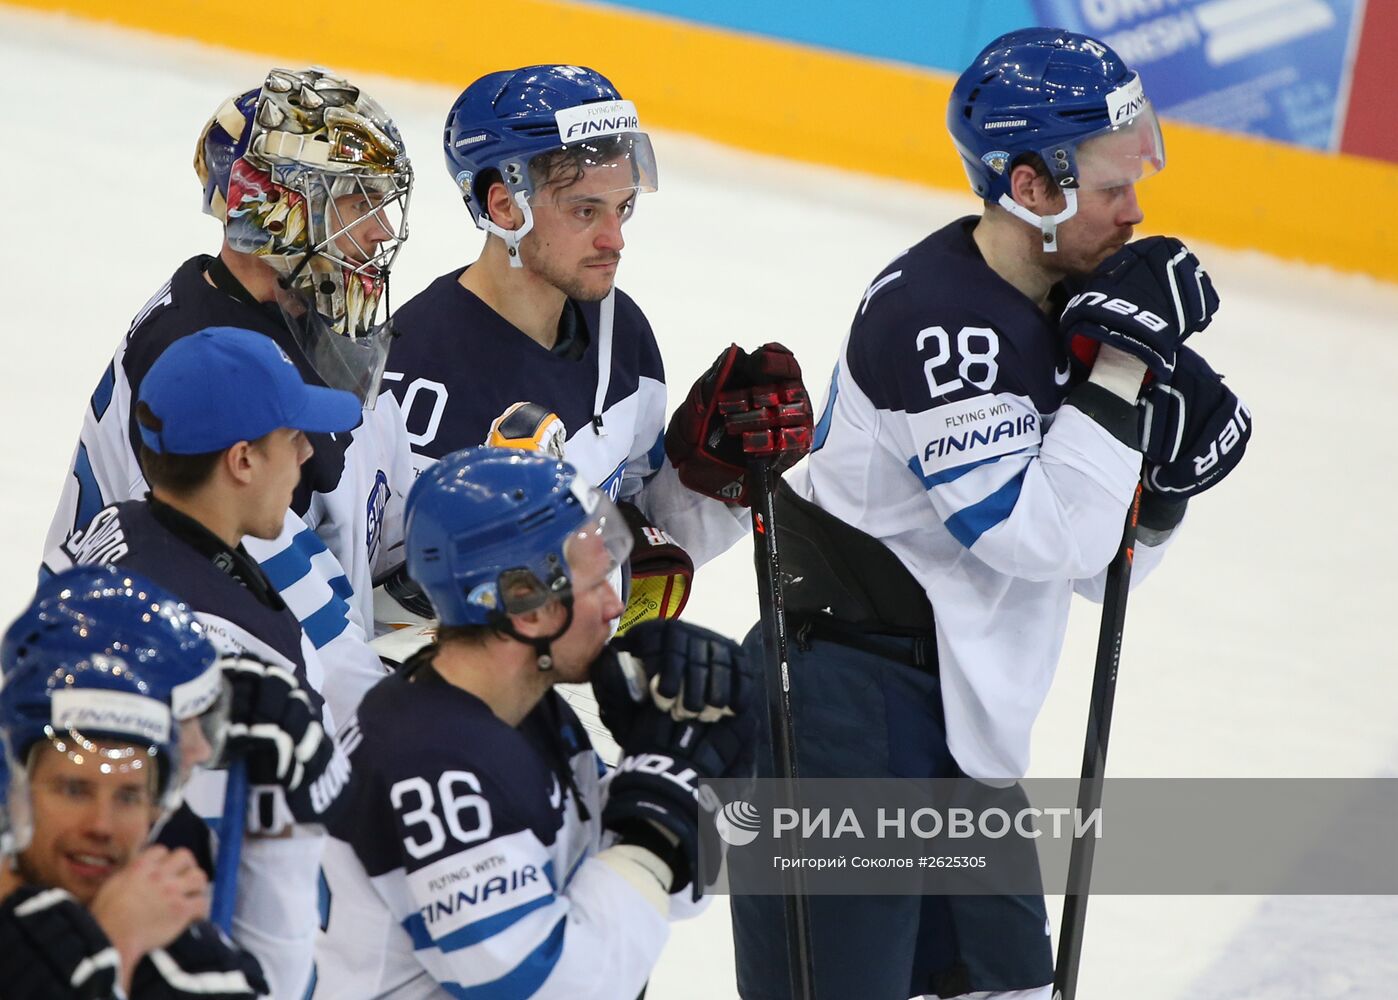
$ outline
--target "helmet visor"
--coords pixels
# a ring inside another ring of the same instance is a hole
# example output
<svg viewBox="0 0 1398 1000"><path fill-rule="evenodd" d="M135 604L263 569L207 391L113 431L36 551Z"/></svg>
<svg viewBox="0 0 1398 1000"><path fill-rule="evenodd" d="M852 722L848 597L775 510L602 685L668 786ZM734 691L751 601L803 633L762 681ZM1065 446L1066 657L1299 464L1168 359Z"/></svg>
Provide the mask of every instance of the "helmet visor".
<svg viewBox="0 0 1398 1000"><path fill-rule="evenodd" d="M633 102L620 100L586 104L557 111L554 117L561 141L559 146L534 154L525 162L509 158L496 165L511 193L526 192L532 201L546 189L556 199L598 198L624 191L652 192L658 189L658 176L653 148L647 134L641 130Z"/></svg>
<svg viewBox="0 0 1398 1000"><path fill-rule="evenodd" d="M560 599L606 583L625 561L631 550L632 538L620 512L606 495L575 478L570 487L588 517L562 541L560 561L558 552L546 556L547 565L507 569L499 575L499 592L505 613L521 613L536 609L551 599Z"/></svg>
<svg viewBox="0 0 1398 1000"><path fill-rule="evenodd" d="M1084 191L1106 190L1134 184L1163 169L1165 162L1164 144L1159 121L1149 100L1142 96L1139 110L1128 119L1082 138L1071 147L1056 146L1042 152L1051 172L1060 185Z"/></svg>

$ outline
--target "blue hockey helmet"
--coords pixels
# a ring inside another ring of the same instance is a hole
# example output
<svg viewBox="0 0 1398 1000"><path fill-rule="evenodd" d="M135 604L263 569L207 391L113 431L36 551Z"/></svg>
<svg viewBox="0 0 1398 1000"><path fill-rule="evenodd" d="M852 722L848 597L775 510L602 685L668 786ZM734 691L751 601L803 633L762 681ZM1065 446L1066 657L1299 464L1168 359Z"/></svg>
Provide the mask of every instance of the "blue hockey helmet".
<svg viewBox="0 0 1398 1000"><path fill-rule="evenodd" d="M43 580L30 605L6 631L0 643L0 667L6 676L35 663L52 663L56 655L75 656L98 654L117 658L136 669L155 697L166 701L176 722L197 720L214 758L222 747L227 722L228 696L217 652L203 626L188 607L169 592L137 574L107 566L83 564Z"/></svg>
<svg viewBox="0 0 1398 1000"><path fill-rule="evenodd" d="M571 600L575 545L605 545L610 570L622 564L630 553L631 537L618 510L606 496L582 480L572 466L541 454L482 446L454 452L424 471L412 487L406 502L407 573L428 595L441 623L450 626L502 625L510 614L529 612L552 599Z"/></svg>
<svg viewBox="0 0 1398 1000"><path fill-rule="evenodd" d="M151 804L168 811L178 805L180 788L179 730L166 699L122 658L99 652L80 653L63 643L50 650L41 640L29 651L25 665L6 674L0 692L0 729L12 774L8 806L15 851L26 848L33 830L28 789L29 768L38 747L48 746L75 764L106 774L120 773L140 775L151 791Z"/></svg>
<svg viewBox="0 0 1398 1000"><path fill-rule="evenodd" d="M655 192L658 182L654 155L648 135L641 130L634 104L624 99L610 81L595 70L571 65L539 65L488 74L466 87L449 112L444 129L444 149L447 167L478 227L504 240L513 266L521 266L517 245L534 225L530 197L547 178L536 175L540 157L563 151L574 154L581 170L608 170L615 183L592 195L624 190ZM523 213L525 223L517 230L505 230L488 217L483 201L486 191L482 181L496 171Z"/></svg>
<svg viewBox="0 0 1398 1000"><path fill-rule="evenodd" d="M1134 183L1164 167L1164 147L1159 122L1139 78L1109 46L1083 35L1056 28L1030 28L1011 32L991 42L957 80L948 103L947 125L975 194L1043 230L1046 251L1056 249L1056 226L1076 213L1078 191L1103 189ZM1036 154L1065 195L1068 207L1056 216L1038 217L1013 200L1009 184L1011 169L1027 154Z"/></svg>

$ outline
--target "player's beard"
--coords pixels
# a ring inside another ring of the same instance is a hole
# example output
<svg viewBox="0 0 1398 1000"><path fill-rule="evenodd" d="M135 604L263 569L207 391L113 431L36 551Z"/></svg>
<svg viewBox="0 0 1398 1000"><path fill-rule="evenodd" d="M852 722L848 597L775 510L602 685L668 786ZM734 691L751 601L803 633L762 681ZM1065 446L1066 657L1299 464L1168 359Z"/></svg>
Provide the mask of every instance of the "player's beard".
<svg viewBox="0 0 1398 1000"><path fill-rule="evenodd" d="M615 271L608 274L587 272L588 265L619 261L619 255L598 255L598 257L579 262L571 268L564 268L555 261L546 257L536 259L529 263L540 277L564 293L566 297L579 302L598 302L605 298L611 291L615 281Z"/></svg>

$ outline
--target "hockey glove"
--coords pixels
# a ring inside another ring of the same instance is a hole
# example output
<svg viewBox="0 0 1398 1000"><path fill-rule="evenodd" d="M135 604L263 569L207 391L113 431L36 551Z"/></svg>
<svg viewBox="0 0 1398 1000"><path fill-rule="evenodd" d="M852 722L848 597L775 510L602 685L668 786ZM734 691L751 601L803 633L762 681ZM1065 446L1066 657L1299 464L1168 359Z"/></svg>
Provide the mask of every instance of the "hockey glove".
<svg viewBox="0 0 1398 1000"><path fill-rule="evenodd" d="M677 721L696 719L709 723L741 712L752 686L745 655L740 645L715 632L681 620L643 622L623 637L615 638L592 668L591 677L602 720L619 744L626 746L634 723L647 702Z"/></svg>
<svg viewBox="0 0 1398 1000"><path fill-rule="evenodd" d="M696 382L671 419L665 435L665 451L684 485L695 492L732 504L750 506L745 476L747 463L754 458L768 458L778 475L791 467L811 450L813 415L797 360L784 346L770 342L750 354L731 344Z"/></svg>
<svg viewBox="0 0 1398 1000"><path fill-rule="evenodd" d="M1142 446L1146 461L1144 487L1168 500L1182 500L1207 490L1222 480L1241 460L1252 431L1252 417L1247 408L1200 355L1186 348L1181 351L1170 385L1154 384L1147 389L1141 405Z"/></svg>
<svg viewBox="0 0 1398 1000"><path fill-rule="evenodd" d="M1179 240L1168 237L1149 237L1126 245L1105 260L1084 282L1079 292L1071 298L1061 318L1060 327L1078 357L1086 353L1078 338L1108 344L1142 360L1157 380L1168 382L1174 371L1179 347L1190 335L1207 328L1220 302L1208 275L1191 252Z"/></svg>
<svg viewBox="0 0 1398 1000"><path fill-rule="evenodd" d="M328 822L337 804L343 801L350 776L349 760L324 730L320 710L292 671L244 656L225 660L223 669L232 691L226 755L230 760L242 755L247 760L249 781L255 785L276 785L283 790L288 809L296 822L322 824Z"/></svg>
<svg viewBox="0 0 1398 1000"><path fill-rule="evenodd" d="M701 837L706 841L702 856L713 861L721 855L713 820L701 820L700 808L711 815L718 804L715 795L700 795L699 780L729 777L751 760L755 728L750 712L708 723L692 719L678 721L649 702L643 704L623 745L623 755L609 783L602 821L604 827L618 834L620 840L650 849L666 862L675 876L672 893L691 885L694 900L700 898L709 879L700 869Z"/></svg>
<svg viewBox="0 0 1398 1000"><path fill-rule="evenodd" d="M676 618L681 614L688 598L694 570L692 559L667 531L651 524L633 504L621 502L618 506L632 535L632 547L629 559L630 591L627 604L617 629L617 634L622 635L641 621Z"/></svg>
<svg viewBox="0 0 1398 1000"><path fill-rule="evenodd" d="M136 968L132 984L132 996L144 1000L191 1000L196 996L203 1000L253 1000L270 995L270 990L258 961L249 953L238 947L209 922L203 921L191 925L182 935L165 948L151 951Z"/></svg>
<svg viewBox="0 0 1398 1000"><path fill-rule="evenodd" d="M0 910L0 990L5 997L36 998L62 997L77 1000L103 1000L115 996L119 962L117 952L90 912L65 891L24 886L4 898Z"/></svg>
<svg viewBox="0 0 1398 1000"><path fill-rule="evenodd" d="M485 442L488 446L513 448L540 453L563 461L568 430L559 417L541 404L529 402L517 402L508 407L491 425Z"/></svg>

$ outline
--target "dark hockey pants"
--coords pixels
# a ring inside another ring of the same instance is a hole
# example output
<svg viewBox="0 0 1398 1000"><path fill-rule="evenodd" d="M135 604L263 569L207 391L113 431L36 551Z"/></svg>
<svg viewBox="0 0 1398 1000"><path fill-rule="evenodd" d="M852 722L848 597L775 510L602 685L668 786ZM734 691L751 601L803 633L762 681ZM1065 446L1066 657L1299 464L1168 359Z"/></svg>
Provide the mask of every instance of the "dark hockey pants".
<svg viewBox="0 0 1398 1000"><path fill-rule="evenodd" d="M819 1000L901 1000L927 993L949 997L972 991L1024 990L1052 981L1053 963L1043 895L1015 896L814 896L810 898L816 987ZM947 746L938 677L871 652L817 639L799 643L790 641L791 696L801 778L952 778L962 776ZM735 896L731 898L739 994L746 1000L789 1000L783 899L775 896ZM757 755L759 777L771 777L771 752L765 712ZM754 628L744 643L753 663L762 663L760 637ZM914 640L879 637L895 650L910 651Z"/></svg>

